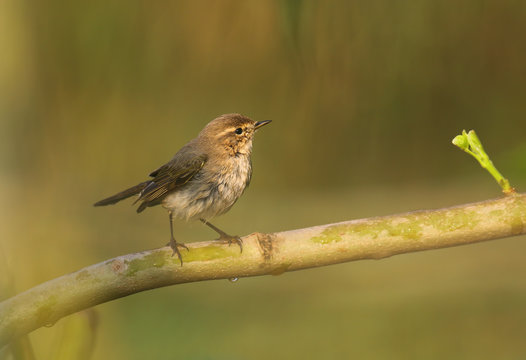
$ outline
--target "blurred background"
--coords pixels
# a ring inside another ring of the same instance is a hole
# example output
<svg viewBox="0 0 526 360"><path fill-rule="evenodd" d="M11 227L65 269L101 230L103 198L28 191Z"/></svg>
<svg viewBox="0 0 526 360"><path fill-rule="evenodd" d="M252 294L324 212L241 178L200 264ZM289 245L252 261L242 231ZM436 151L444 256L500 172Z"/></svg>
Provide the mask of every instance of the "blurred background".
<svg viewBox="0 0 526 360"><path fill-rule="evenodd" d="M129 0L79 2L2 0L0 10L0 300L45 281L119 255L159 247L168 241L168 218L163 208L153 208L137 216L130 201L109 208L93 208L93 202L144 180L149 172L165 162L209 121L222 113L239 112L257 120L272 119L273 123L256 134L252 185L231 211L213 222L230 233L273 232L357 218L448 206L502 196L496 183L474 160L451 145L450 140L464 129L475 129L496 165L519 191L526 189L526 2L513 0L424 1L373 1L227 0L152 2ZM379 261L363 261L281 275L189 284L146 292L95 307L93 359L307 359L312 358L339 359L354 356L366 359L517 359L526 356L526 287L525 236L468 246L399 256ZM83 331L64 337L80 314L33 332L30 337L38 359L55 359L69 341L83 342ZM177 238L186 241L204 241L216 236L202 224L175 222Z"/></svg>

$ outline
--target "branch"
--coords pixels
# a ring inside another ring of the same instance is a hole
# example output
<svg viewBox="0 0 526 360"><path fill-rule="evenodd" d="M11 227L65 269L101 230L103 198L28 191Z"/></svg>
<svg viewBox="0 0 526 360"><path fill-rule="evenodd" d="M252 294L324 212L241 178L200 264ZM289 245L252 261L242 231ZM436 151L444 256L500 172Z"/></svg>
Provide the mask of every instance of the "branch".
<svg viewBox="0 0 526 360"><path fill-rule="evenodd" d="M403 253L448 247L517 235L526 233L526 194L514 194L502 198L437 210L419 211L396 215L363 219L270 234L256 233L244 237L244 250L241 255L237 246L229 246L214 241L188 244L190 252L183 251L184 266L180 266L179 260L171 255L172 251L167 247L117 257L46 282L0 303L0 348L12 340L42 326L54 323L66 315L109 301L143 291L170 285L197 281L267 275L363 259L379 259Z"/></svg>
<svg viewBox="0 0 526 360"><path fill-rule="evenodd" d="M509 183L508 179L504 178L500 172L496 168L483 147L480 140L473 129L468 132L463 130L461 135L457 135L452 141L453 144L472 156L478 161L480 165L490 173L501 187L504 194L508 195L514 193L515 189Z"/></svg>

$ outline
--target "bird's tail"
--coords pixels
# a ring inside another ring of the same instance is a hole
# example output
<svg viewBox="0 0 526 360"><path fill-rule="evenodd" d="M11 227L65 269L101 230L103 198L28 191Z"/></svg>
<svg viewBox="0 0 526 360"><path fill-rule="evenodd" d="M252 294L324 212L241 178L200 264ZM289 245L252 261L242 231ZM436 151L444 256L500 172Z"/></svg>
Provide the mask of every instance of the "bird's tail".
<svg viewBox="0 0 526 360"><path fill-rule="evenodd" d="M146 181L132 187L95 203L94 206L102 206L111 205L137 194L139 194L149 183L149 181Z"/></svg>

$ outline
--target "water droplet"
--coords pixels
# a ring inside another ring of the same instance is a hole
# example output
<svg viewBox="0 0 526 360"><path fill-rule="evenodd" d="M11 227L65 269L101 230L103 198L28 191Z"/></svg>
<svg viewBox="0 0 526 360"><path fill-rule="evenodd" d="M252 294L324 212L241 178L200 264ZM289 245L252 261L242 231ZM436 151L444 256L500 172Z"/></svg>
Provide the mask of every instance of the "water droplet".
<svg viewBox="0 0 526 360"><path fill-rule="evenodd" d="M233 282L237 282L238 280L238 278L236 277L232 277L234 278L229 278L228 280L233 283Z"/></svg>

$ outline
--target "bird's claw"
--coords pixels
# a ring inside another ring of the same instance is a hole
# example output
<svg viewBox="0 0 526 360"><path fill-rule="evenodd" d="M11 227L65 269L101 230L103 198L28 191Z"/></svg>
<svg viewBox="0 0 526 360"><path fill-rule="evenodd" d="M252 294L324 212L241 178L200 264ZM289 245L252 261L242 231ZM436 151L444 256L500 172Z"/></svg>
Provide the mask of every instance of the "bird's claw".
<svg viewBox="0 0 526 360"><path fill-rule="evenodd" d="M233 236L226 234L221 234L220 238L216 240L228 243L229 247L232 243L236 243L240 248L240 252L242 253L243 249L243 243L242 239L238 236Z"/></svg>
<svg viewBox="0 0 526 360"><path fill-rule="evenodd" d="M181 266L183 266L183 262L181 254L178 248L180 247L185 249L189 252L189 248L183 243L177 243L173 237L167 245L173 250L171 257L172 256L173 257L176 253L179 260L180 260Z"/></svg>

